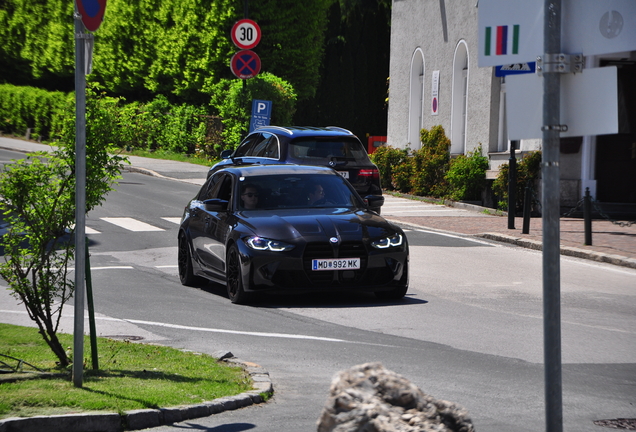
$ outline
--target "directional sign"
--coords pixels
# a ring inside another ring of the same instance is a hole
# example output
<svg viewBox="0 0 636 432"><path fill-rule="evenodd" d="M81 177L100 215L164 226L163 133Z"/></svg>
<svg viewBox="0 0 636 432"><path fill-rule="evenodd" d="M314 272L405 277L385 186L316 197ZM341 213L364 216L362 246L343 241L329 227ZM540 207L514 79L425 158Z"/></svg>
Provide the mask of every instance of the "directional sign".
<svg viewBox="0 0 636 432"><path fill-rule="evenodd" d="M233 43L240 49L249 50L257 46L261 38L261 30L257 23L248 19L243 19L236 22L232 28L231 35Z"/></svg>
<svg viewBox="0 0 636 432"><path fill-rule="evenodd" d="M77 10L81 17L82 22L87 30L95 32L99 28L103 20L106 7L106 0L76 0L76 4Z"/></svg>
<svg viewBox="0 0 636 432"><path fill-rule="evenodd" d="M254 52L250 50L241 50L233 55L231 59L231 69L233 74L240 79L247 79L255 77L260 72L261 64L259 56Z"/></svg>
<svg viewBox="0 0 636 432"><path fill-rule="evenodd" d="M520 63L498 66L495 67L495 76L500 77L508 75L512 75L530 73L535 73L536 67L536 62L531 62L527 63Z"/></svg>

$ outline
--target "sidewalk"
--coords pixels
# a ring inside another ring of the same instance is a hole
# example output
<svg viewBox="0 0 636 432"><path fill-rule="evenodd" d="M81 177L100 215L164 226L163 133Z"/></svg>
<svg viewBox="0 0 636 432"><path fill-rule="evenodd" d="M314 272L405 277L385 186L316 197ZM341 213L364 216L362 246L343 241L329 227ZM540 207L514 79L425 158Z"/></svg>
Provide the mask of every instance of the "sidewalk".
<svg viewBox="0 0 636 432"><path fill-rule="evenodd" d="M522 234L523 218L515 218L515 229L508 229L508 216L497 216L483 213L494 210L461 203L452 203L453 207L463 209L471 213L471 217L443 216L390 216L386 218L396 222L465 235L476 236L529 248L540 250L542 245L542 218L531 218L529 234ZM629 267L636 268L636 224L629 226L620 226L606 220L592 220L592 245L584 245L585 240L584 223L583 219L569 218L562 218L560 222L560 239L562 254ZM128 157L132 165L125 166L125 170L197 184L203 184L207 175L207 167L188 163L138 157ZM0 137L0 148L25 152L51 150L50 146L23 140Z"/></svg>
<svg viewBox="0 0 636 432"><path fill-rule="evenodd" d="M621 227L605 220L592 220L592 245L584 245L585 240L584 219L562 218L560 222L560 234L561 254L619 265L627 267L636 268L636 224L628 227ZM475 236L538 250L542 248L542 218L531 218L529 233L522 235L523 219L519 217L515 218L515 229L508 229L508 218L504 216L485 215L477 217L423 217L413 216L391 217L393 221L461 234Z"/></svg>

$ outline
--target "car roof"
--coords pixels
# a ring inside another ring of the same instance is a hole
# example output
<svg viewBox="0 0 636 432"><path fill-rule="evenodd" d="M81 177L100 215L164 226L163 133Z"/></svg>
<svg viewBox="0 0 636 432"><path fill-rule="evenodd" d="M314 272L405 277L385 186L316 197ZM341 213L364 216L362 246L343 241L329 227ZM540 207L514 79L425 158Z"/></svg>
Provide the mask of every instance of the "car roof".
<svg viewBox="0 0 636 432"><path fill-rule="evenodd" d="M282 165L280 164L264 165L258 164L250 165L229 165L217 171L218 172L230 172L237 176L246 176L244 177L258 176L296 174L310 174L333 175L340 175L330 167L302 165L286 164Z"/></svg>
<svg viewBox="0 0 636 432"><path fill-rule="evenodd" d="M295 138L307 136L308 137L317 137L315 136L328 137L332 136L335 137L356 137L352 132L346 129L334 126L318 127L284 126L286 127L276 126L263 126L256 129L253 133L261 133L265 132L275 134L281 136L286 136L290 138Z"/></svg>

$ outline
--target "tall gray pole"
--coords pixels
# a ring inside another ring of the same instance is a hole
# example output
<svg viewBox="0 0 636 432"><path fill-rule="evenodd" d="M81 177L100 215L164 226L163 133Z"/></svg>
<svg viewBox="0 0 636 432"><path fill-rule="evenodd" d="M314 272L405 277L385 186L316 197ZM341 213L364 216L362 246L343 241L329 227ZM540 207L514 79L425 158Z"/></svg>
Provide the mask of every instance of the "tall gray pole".
<svg viewBox="0 0 636 432"><path fill-rule="evenodd" d="M76 184L75 189L76 222L75 227L75 282L74 305L74 340L72 374L73 383L77 387L82 387L83 379L83 362L85 283L85 214L86 202L85 198L86 180L86 105L85 90L86 86L85 71L85 39L87 35L80 17L76 9L75 16L75 86L76 108L75 169Z"/></svg>
<svg viewBox="0 0 636 432"><path fill-rule="evenodd" d="M543 258L543 289L544 335L545 391L546 415L546 432L563 432L562 397L560 303L560 229L559 225L560 211L560 173L559 162L560 140L560 74L553 71L543 73L544 88L543 105L542 194ZM561 0L545 0L544 49L544 57L549 60L551 54L561 54Z"/></svg>

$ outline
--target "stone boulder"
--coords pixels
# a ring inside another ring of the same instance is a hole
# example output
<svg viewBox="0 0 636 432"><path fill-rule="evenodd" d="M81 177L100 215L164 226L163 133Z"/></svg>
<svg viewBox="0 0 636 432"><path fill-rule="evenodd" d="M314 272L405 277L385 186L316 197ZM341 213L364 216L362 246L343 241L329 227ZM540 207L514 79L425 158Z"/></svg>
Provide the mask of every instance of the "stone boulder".
<svg viewBox="0 0 636 432"><path fill-rule="evenodd" d="M474 432L474 427L467 411L462 407L451 402L436 399L424 393L420 389L405 378L396 373L386 369L379 363L366 363L338 373L332 381L329 397L318 422L317 432Z"/></svg>

